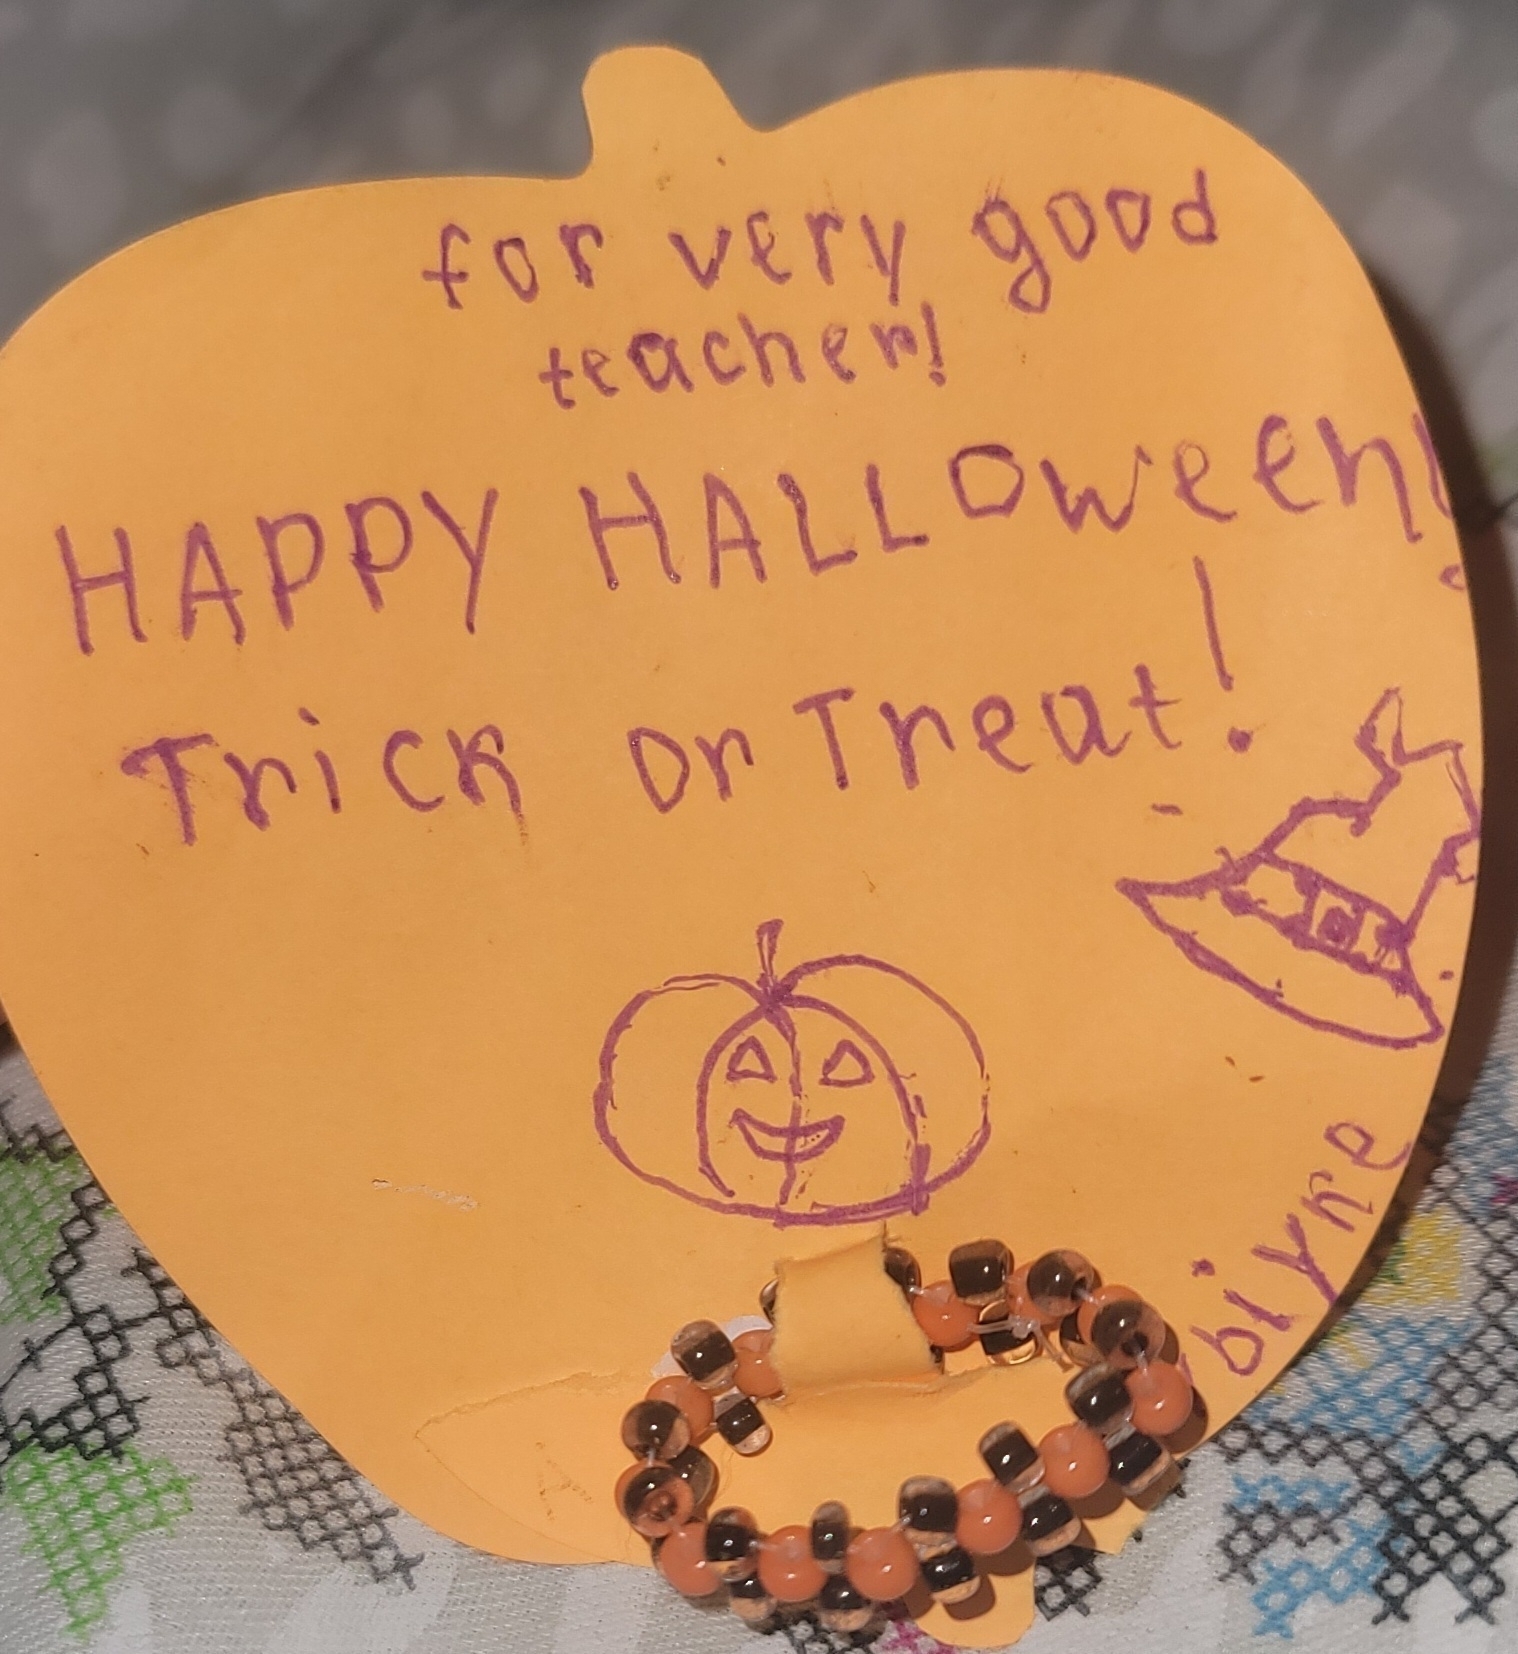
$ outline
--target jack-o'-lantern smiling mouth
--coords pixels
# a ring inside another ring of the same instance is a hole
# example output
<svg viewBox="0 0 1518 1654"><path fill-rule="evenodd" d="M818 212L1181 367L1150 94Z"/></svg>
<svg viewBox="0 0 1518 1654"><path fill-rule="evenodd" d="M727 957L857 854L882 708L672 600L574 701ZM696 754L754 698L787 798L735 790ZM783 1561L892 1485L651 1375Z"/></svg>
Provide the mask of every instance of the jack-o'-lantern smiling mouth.
<svg viewBox="0 0 1518 1654"><path fill-rule="evenodd" d="M834 1116L823 1120L799 1122L785 1126L778 1126L759 1119L740 1107L731 1114L729 1122L737 1128L750 1151L758 1158L790 1165L815 1159L832 1147L842 1134L845 1122L842 1116Z"/></svg>

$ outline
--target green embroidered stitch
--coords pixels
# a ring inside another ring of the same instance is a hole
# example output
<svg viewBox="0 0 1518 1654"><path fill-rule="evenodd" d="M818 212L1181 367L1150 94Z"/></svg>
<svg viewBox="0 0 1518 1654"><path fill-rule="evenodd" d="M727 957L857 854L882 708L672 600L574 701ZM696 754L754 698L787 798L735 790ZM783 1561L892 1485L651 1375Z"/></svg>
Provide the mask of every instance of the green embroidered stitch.
<svg viewBox="0 0 1518 1654"><path fill-rule="evenodd" d="M0 1323L36 1320L57 1310L58 1302L45 1296L51 1284L47 1263L59 1252L59 1228L73 1212L69 1194L89 1179L77 1154L71 1152L55 1160L42 1152L24 1158L0 1156Z"/></svg>
<svg viewBox="0 0 1518 1654"><path fill-rule="evenodd" d="M172 1531L176 1521L191 1511L190 1482L167 1458L145 1459L130 1441L117 1453L86 1460L69 1447L52 1453L33 1445L21 1451L5 1469L5 1493L18 1506L28 1531L27 1549L43 1557L51 1585L62 1599L71 1631L81 1636L107 1616L109 1587L121 1573L123 1549L137 1535L155 1530Z"/></svg>

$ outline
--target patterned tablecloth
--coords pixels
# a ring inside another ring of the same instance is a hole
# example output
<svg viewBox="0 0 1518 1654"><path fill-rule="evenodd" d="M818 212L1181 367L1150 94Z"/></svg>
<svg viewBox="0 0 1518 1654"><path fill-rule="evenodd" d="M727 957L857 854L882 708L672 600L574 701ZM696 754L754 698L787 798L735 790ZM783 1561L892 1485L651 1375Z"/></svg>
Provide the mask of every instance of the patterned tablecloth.
<svg viewBox="0 0 1518 1654"><path fill-rule="evenodd" d="M222 202L305 183L415 171L574 172L588 145L575 89L590 56L623 40L672 39L704 54L750 119L767 124L886 78L969 63L1067 63L1110 68L1174 87L1240 122L1303 175L1350 234L1381 282L1440 437L1467 545L1486 661L1490 794L1474 981L1437 1104L1371 1282L1333 1328L1270 1393L1192 1459L1185 1486L1117 1559L1073 1551L1039 1566L1030 1654L1301 1648L1463 1654L1517 1647L1518 1534L1518 1003L1492 1039L1518 907L1518 760L1518 648L1502 507L1518 489L1518 1L1059 0L631 0L531 4L357 0L27 0L0 4L0 323L11 326L62 280L133 235ZM112 1210L14 1049L0 1057L0 1646L10 1654L455 1654L502 1649L604 1654L755 1647L734 1620L687 1609L645 1570L537 1568L503 1563L440 1538L386 1503L202 1319ZM878 1641L879 1654L930 1654L937 1644L895 1624ZM776 1640L810 1652L848 1646L799 1621Z"/></svg>

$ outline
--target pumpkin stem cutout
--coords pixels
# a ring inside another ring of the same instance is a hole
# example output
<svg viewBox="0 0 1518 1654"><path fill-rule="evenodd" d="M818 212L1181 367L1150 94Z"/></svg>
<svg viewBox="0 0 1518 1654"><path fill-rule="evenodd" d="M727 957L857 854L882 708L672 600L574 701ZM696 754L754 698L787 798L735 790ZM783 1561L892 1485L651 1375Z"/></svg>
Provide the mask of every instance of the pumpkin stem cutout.
<svg viewBox="0 0 1518 1654"><path fill-rule="evenodd" d="M594 1105L598 1139L624 1166L646 1182L709 1210L766 1219L780 1226L865 1223L925 1210L933 1193L968 1170L990 1139L989 1084L981 1043L967 1020L939 992L895 964L860 954L838 954L808 961L782 974L777 960L784 921L772 918L755 929L759 968L753 981L723 972L676 976L633 996L614 1017L602 1043Z"/></svg>

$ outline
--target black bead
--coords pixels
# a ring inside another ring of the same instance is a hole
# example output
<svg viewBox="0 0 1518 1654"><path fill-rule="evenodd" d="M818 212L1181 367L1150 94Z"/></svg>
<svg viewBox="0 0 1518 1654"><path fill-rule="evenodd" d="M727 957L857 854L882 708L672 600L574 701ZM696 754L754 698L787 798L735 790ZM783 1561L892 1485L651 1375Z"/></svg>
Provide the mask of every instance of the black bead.
<svg viewBox="0 0 1518 1654"><path fill-rule="evenodd" d="M1138 1479L1154 1465L1163 1452L1161 1445L1151 1437L1135 1430L1118 1442L1109 1446L1109 1466L1111 1478L1123 1487Z"/></svg>
<svg viewBox="0 0 1518 1654"><path fill-rule="evenodd" d="M699 1383L713 1376L736 1361L736 1352L726 1333L716 1330L691 1348L684 1351L677 1357L678 1363L687 1374Z"/></svg>
<svg viewBox="0 0 1518 1654"><path fill-rule="evenodd" d="M635 1405L624 1418L621 1437L629 1451L640 1456L651 1454L661 1458L667 1457L670 1444L679 1440L689 1441L689 1426L679 1408L667 1401L649 1400Z"/></svg>
<svg viewBox="0 0 1518 1654"><path fill-rule="evenodd" d="M1072 1509L1064 1499L1054 1494L1046 1492L1023 1507L1022 1538L1035 1542L1065 1528L1075 1518Z"/></svg>
<svg viewBox="0 0 1518 1654"><path fill-rule="evenodd" d="M1164 1324L1159 1315L1139 1299L1115 1301L1106 1305L1092 1318L1091 1343L1103 1357L1112 1358L1120 1353L1131 1362L1142 1357L1158 1357L1164 1338Z"/></svg>
<svg viewBox="0 0 1518 1654"><path fill-rule="evenodd" d="M983 1240L955 1248L949 1258L950 1280L957 1295L968 1302L988 1303L1004 1292L1012 1261L1009 1250L999 1241Z"/></svg>
<svg viewBox="0 0 1518 1654"><path fill-rule="evenodd" d="M775 1320L775 1312L779 1281L771 1279L761 1290L759 1297L760 1312L773 1324Z"/></svg>
<svg viewBox="0 0 1518 1654"><path fill-rule="evenodd" d="M1079 1312L1069 1313L1060 1323L1058 1335L1061 1347L1066 1354L1081 1365L1091 1365L1097 1360L1097 1353L1081 1333L1079 1326Z"/></svg>
<svg viewBox="0 0 1518 1654"><path fill-rule="evenodd" d="M850 1539L851 1529L847 1511L841 1504L832 1503L819 1507L811 1522L810 1535L812 1555L821 1563L840 1561L844 1557Z"/></svg>
<svg viewBox="0 0 1518 1654"><path fill-rule="evenodd" d="M1038 1456L1036 1447L1020 1429L997 1426L983 1436L979 1445L980 1454L994 1477L1004 1485L1010 1484L1036 1463Z"/></svg>
<svg viewBox="0 0 1518 1654"><path fill-rule="evenodd" d="M921 1562L922 1577L930 1592L935 1594L970 1582L977 1574L976 1564L970 1553L961 1547L956 1546Z"/></svg>
<svg viewBox="0 0 1518 1654"><path fill-rule="evenodd" d="M902 1486L898 1501L898 1513L903 1523L921 1532L932 1533L954 1532L958 1518L957 1495L950 1484L927 1478L915 1478Z"/></svg>
<svg viewBox="0 0 1518 1654"><path fill-rule="evenodd" d="M1030 1297L1036 1301L1041 1298L1068 1301L1079 1296L1081 1289L1089 1287L1089 1279L1071 1268L1062 1254L1057 1251L1040 1256L1029 1268L1027 1278L1027 1290Z"/></svg>
<svg viewBox="0 0 1518 1654"><path fill-rule="evenodd" d="M691 1445L669 1462L671 1468L689 1484L697 1510L705 1504L715 1489L718 1475L715 1464L700 1448Z"/></svg>
<svg viewBox="0 0 1518 1654"><path fill-rule="evenodd" d="M921 1271L916 1259L904 1249L892 1247L885 1250L883 1261L885 1272L904 1293L910 1294L921 1287Z"/></svg>
<svg viewBox="0 0 1518 1654"><path fill-rule="evenodd" d="M1123 1375L1117 1372L1102 1372L1096 1368L1089 1368L1072 1380L1066 1387L1067 1402L1077 1420L1099 1431L1126 1417L1131 1410L1131 1401Z"/></svg>
<svg viewBox="0 0 1518 1654"><path fill-rule="evenodd" d="M979 1333L979 1341L983 1351L988 1356L1000 1356L1026 1347L1036 1342L1032 1331L1022 1331L1012 1325L1004 1325Z"/></svg>
<svg viewBox="0 0 1518 1654"><path fill-rule="evenodd" d="M845 1574L831 1575L822 1588L818 1598L819 1606L822 1610L833 1612L850 1612L871 1606L871 1601L850 1582Z"/></svg>
<svg viewBox="0 0 1518 1654"><path fill-rule="evenodd" d="M751 1397L739 1396L721 1407L716 1413L715 1420L716 1429L730 1445L737 1445L765 1426L763 1414Z"/></svg>
<svg viewBox="0 0 1518 1654"><path fill-rule="evenodd" d="M733 1564L757 1554L759 1535L747 1522L735 1519L736 1513L731 1510L718 1510L708 1524L705 1537L705 1554L708 1562L714 1564Z"/></svg>
<svg viewBox="0 0 1518 1654"><path fill-rule="evenodd" d="M743 1578L728 1582L728 1592L731 1597L747 1600L762 1600L770 1595L756 1572Z"/></svg>
<svg viewBox="0 0 1518 1654"><path fill-rule="evenodd" d="M631 1478L622 1493L622 1513L631 1523L650 1499L654 1498L665 1485L673 1482L672 1466L662 1463L655 1463L641 1469L639 1473Z"/></svg>

